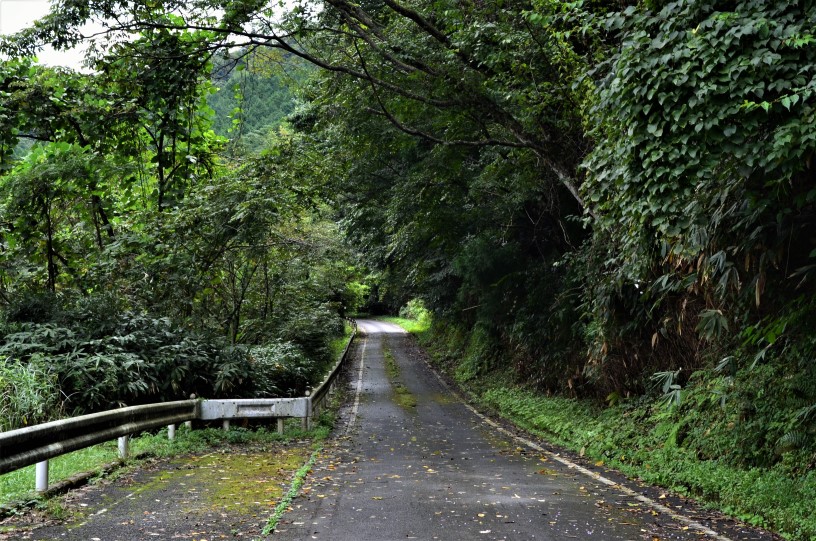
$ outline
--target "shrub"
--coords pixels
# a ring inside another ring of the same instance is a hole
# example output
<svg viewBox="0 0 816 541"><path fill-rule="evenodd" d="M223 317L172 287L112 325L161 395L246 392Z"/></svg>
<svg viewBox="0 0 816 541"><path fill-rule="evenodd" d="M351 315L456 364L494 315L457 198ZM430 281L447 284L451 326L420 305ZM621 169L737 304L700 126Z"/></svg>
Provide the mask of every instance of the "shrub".
<svg viewBox="0 0 816 541"><path fill-rule="evenodd" d="M85 298L70 306L49 305L46 301L55 297L25 298L6 315L4 339L0 346L0 358L6 359L0 367L0 410L5 428L51 420L61 412L76 415L128 405L185 399L194 394L200 397L281 397L302 396L309 385L316 383L332 356L329 348L330 338L342 333L342 322L324 306L298 312L286 320L284 337L267 345L251 348L229 345L222 339L192 332L166 318L121 309L115 300L103 295ZM20 321L24 314L37 316L38 321Z"/></svg>
<svg viewBox="0 0 816 541"><path fill-rule="evenodd" d="M407 319L415 320L422 323L427 322L431 317L430 312L426 309L422 299L412 299L400 309L399 314L400 317Z"/></svg>
<svg viewBox="0 0 816 541"><path fill-rule="evenodd" d="M275 342L265 345L252 348L250 354L251 377L254 388L254 396L266 398L303 396L310 385L314 384L321 374L319 365L311 358L304 353L302 349L292 342Z"/></svg>
<svg viewBox="0 0 816 541"><path fill-rule="evenodd" d="M36 314L38 319L46 314L44 310L23 310L16 305L8 308L5 326L5 338L0 348L0 356L7 358L9 363L34 370L47 364L49 376L54 383L50 388L42 386L42 411L61 410L73 415L93 412L120 406L188 398L192 394L211 397L229 395L248 380L249 370L246 349L227 346L221 340L191 332L165 318L123 310L111 299L104 295L88 297L68 306L50 306L49 321L19 321L23 314ZM23 303L26 307L46 305L26 298ZM49 414L37 421L48 420Z"/></svg>
<svg viewBox="0 0 816 541"><path fill-rule="evenodd" d="M305 355L322 363L328 363L331 359L331 351L329 346L332 339L343 333L343 320L326 304L317 304L303 303L296 312L291 314L282 324L282 328L278 335L279 342L290 342L297 345Z"/></svg>
<svg viewBox="0 0 816 541"><path fill-rule="evenodd" d="M43 322L50 321L56 314L58 305L58 300L55 294L47 293L41 293L37 294L28 292L23 292L13 297L11 301L4 311L5 320L10 323L21 322Z"/></svg>

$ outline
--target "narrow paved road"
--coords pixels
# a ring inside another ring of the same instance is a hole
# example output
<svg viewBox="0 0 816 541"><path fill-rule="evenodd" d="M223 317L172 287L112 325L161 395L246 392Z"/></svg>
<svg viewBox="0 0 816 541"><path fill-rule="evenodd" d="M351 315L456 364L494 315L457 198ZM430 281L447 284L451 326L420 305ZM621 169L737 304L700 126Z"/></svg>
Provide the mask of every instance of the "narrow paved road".
<svg viewBox="0 0 816 541"><path fill-rule="evenodd" d="M359 321L362 338L357 341L358 359L350 385L356 396L347 416L349 424L345 437L338 438L336 446L327 450L312 474L312 483L280 524L273 538L287 540L322 539L341 541L424 539L457 540L554 540L591 539L625 540L708 539L712 538L651 508L629 494L577 472L542 453L526 448L485 421L454 397L420 358L410 338L394 325L373 321Z"/></svg>
<svg viewBox="0 0 816 541"><path fill-rule="evenodd" d="M676 518L677 508L653 507L638 492L583 474L580 467L530 441L524 441L485 419L454 396L427 366L412 339L392 324L361 320L349 382L353 399L341 411L340 435L328 442L302 492L269 540L393 541L411 539L455 541L462 540L703 540L730 541L690 519ZM0 540L105 541L257 539L290 477L310 452L303 441L262 448L224 448L192 459L158 463L70 493L61 501L73 520L32 529L0 524ZM772 535L740 529L734 541L772 540Z"/></svg>

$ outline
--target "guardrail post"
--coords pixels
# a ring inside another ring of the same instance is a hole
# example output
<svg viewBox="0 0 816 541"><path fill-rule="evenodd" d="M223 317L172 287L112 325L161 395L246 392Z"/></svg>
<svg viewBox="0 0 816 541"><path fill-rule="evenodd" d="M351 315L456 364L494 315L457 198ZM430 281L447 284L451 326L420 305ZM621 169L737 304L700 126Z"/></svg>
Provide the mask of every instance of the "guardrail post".
<svg viewBox="0 0 816 541"><path fill-rule="evenodd" d="M119 456L121 460L127 460L129 456L129 439L130 439L129 435L125 435L118 438L118 446Z"/></svg>
<svg viewBox="0 0 816 541"><path fill-rule="evenodd" d="M168 439L172 441L173 440L175 439L176 431L176 425L174 424L170 424L172 425L168 425Z"/></svg>
<svg viewBox="0 0 816 541"><path fill-rule="evenodd" d="M35 488L37 492L43 492L47 490L49 485L49 461L45 460L37 463L35 469Z"/></svg>
<svg viewBox="0 0 816 541"><path fill-rule="evenodd" d="M276 419L277 423L277 433L279 434L283 434L284 432L284 418L278 418Z"/></svg>
<svg viewBox="0 0 816 541"><path fill-rule="evenodd" d="M230 429L230 420L228 419L223 419L222 423L222 427L224 431L229 431Z"/></svg>

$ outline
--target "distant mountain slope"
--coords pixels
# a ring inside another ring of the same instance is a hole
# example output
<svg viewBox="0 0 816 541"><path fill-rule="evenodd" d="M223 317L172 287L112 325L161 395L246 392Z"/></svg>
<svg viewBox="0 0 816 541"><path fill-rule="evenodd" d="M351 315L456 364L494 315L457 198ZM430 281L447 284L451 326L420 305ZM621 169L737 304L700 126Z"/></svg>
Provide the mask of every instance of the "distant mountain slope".
<svg viewBox="0 0 816 541"><path fill-rule="evenodd" d="M303 79L302 67L291 57L270 58L266 55L251 54L239 60L217 59L213 74L213 82L218 91L208 97L208 103L215 112L213 128L216 133L233 141L240 140L248 151L258 151L263 147L270 130L276 130L284 119L293 111L296 101L292 86Z"/></svg>

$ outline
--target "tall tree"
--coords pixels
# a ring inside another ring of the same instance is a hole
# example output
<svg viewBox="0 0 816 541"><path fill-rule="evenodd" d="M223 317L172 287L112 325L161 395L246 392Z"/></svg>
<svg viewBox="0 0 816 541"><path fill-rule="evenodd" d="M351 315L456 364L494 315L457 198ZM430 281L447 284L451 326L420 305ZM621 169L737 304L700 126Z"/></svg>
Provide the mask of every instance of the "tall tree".
<svg viewBox="0 0 816 541"><path fill-rule="evenodd" d="M4 48L16 53L31 52L42 42L64 47L81 39L77 25L95 16L108 26L110 35L147 32L182 33L192 29L206 32L210 39L200 50L241 47L244 51L259 47L278 48L341 76L368 95L366 113L382 116L403 132L445 146L528 148L537 156L543 177L553 177L581 204L576 168L586 150L580 126L586 88L576 82L585 67L582 53L576 53L576 44L585 49L591 45L581 38L575 43L571 36L575 25L560 2L490 3L434 3L385 1L359 5L341 0L322 2L301 0L282 18L272 2L252 1L195 0L183 6L171 0L159 3L136 0L64 0L55 4L53 12ZM121 41L108 50L121 54L127 44ZM222 16L209 15L220 8ZM439 122L429 121L438 114Z"/></svg>

